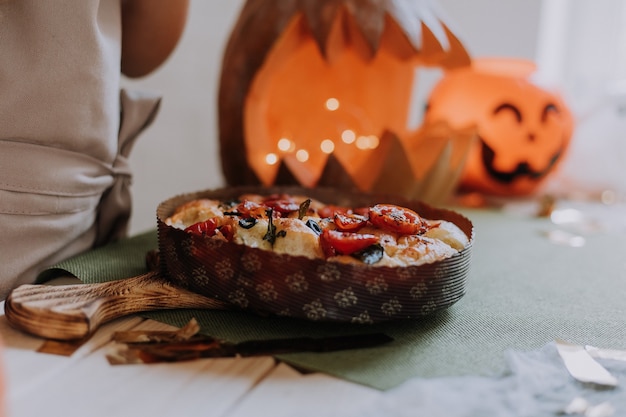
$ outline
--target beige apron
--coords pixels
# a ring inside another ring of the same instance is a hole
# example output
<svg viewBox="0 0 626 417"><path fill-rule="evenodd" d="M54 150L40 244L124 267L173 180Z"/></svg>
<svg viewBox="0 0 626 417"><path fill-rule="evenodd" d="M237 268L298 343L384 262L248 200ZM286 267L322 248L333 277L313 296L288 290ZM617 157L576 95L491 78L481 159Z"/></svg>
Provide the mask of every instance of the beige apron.
<svg viewBox="0 0 626 417"><path fill-rule="evenodd" d="M138 134L152 121L158 110L159 98L152 95L120 91L120 0L0 0L0 296L3 300L10 290L19 284L33 282L40 271L65 258L120 237L126 233L131 201L129 189L131 175L127 157Z"/></svg>

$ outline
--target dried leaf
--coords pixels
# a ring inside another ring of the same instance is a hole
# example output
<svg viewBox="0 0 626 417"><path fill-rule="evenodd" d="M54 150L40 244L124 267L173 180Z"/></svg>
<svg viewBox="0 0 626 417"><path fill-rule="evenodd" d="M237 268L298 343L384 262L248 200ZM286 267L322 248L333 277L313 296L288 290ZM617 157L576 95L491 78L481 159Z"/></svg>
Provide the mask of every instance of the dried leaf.
<svg viewBox="0 0 626 417"><path fill-rule="evenodd" d="M203 358L231 357L240 356L248 357L300 352L327 352L340 350L372 347L387 343L394 339L382 333L313 338L306 337L263 340L254 340L237 343L228 342L208 336L193 334L190 338L176 340L174 335L179 335L175 330L167 342L166 332L153 332L148 336L146 332L126 338L116 338L116 340L132 340L118 346L119 348L106 356L111 365L186 361ZM152 340L145 340L156 335ZM126 333L139 333L137 332L122 332Z"/></svg>
<svg viewBox="0 0 626 417"><path fill-rule="evenodd" d="M183 327L173 331L136 330L130 331L123 331L114 333L112 340L119 343L162 343L184 341L190 339L199 332L200 327L195 318L193 318Z"/></svg>
<svg viewBox="0 0 626 417"><path fill-rule="evenodd" d="M42 353L53 354L63 356L70 356L84 344L88 339L81 339L77 340L64 341L56 340L46 340L37 350L37 352Z"/></svg>

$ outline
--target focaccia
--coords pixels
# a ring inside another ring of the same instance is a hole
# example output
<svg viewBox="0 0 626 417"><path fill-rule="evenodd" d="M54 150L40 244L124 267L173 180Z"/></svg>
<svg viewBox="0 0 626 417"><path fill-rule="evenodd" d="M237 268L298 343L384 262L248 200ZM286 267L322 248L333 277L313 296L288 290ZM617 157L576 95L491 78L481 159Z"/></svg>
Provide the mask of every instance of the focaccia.
<svg viewBox="0 0 626 417"><path fill-rule="evenodd" d="M223 201L211 199L196 199L180 206L165 220L166 224L193 233L278 253L345 263L362 263L377 266L401 267L435 262L452 256L469 244L469 238L459 227L450 221L423 218L412 209L383 203L367 207L342 207L331 205L300 195L277 194L266 196L255 194L244 194L234 201Z"/></svg>

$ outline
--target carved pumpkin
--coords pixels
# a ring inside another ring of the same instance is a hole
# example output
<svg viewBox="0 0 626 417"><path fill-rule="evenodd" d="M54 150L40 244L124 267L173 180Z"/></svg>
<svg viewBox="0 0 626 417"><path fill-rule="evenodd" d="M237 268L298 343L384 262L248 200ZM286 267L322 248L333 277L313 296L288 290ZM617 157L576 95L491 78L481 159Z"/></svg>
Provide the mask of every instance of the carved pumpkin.
<svg viewBox="0 0 626 417"><path fill-rule="evenodd" d="M438 16L438 9L431 0L247 0L231 35L223 58L218 107L221 162L226 182L230 185L246 185L299 184L307 187L329 185L373 191L395 167L390 159L410 148L413 133L408 126L416 69L421 66L436 66L448 68L469 64L469 57L459 41ZM404 181L415 181L414 176L408 176Z"/></svg>
<svg viewBox="0 0 626 417"><path fill-rule="evenodd" d="M573 117L562 98L556 93L533 83L531 79L536 67L532 62L524 60L492 58L475 60L470 67L449 70L432 90L424 120L428 124L445 121L455 130L475 125L479 139L471 151L466 164L461 182L462 188L494 195L528 195L536 191L555 170L568 149L573 130Z"/></svg>

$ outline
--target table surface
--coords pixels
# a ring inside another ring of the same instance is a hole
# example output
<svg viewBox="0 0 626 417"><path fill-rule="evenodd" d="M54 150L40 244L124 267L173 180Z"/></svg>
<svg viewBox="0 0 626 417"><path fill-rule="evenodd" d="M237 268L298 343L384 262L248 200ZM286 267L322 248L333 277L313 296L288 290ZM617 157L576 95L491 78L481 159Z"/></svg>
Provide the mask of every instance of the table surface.
<svg viewBox="0 0 626 417"><path fill-rule="evenodd" d="M317 415L334 414L382 395L379 391L319 373L302 374L291 367L270 357L201 359L188 362L144 365L110 365L105 356L112 347L111 335L117 331L136 329L167 330L170 326L151 320L138 317L119 319L99 329L94 336L70 356L38 353L42 340L13 330L3 314L0 318L0 333L4 341L4 376L6 384L7 417L34 416L149 416L157 417L174 416L286 416L301 415L302 410L316 410Z"/></svg>
<svg viewBox="0 0 626 417"><path fill-rule="evenodd" d="M2 363L6 388L7 416L14 417L43 415L52 416L203 416L284 416L303 415L305 410L319 416L343 415L358 407L380 400L385 392L320 373L303 373L271 357L202 359L188 362L144 365L110 365L106 356L114 346L111 337L115 331L135 329L171 329L169 325L136 316L120 319L106 325L69 357L36 352L44 341L14 330L0 312L0 336L4 343ZM621 288L626 269L623 256L614 262L608 256L601 264L611 266L612 272L603 272L606 282L595 276L595 284L604 287L595 296L604 300L606 305L597 302L602 314L594 316L591 310L584 314L594 323L582 323L580 329L565 320L564 329L590 343L614 342L621 338L623 295L616 295L609 288ZM583 269L579 277L573 275L571 288L564 288L548 274L532 285L543 285L542 292L529 292L543 303L548 295L570 300L595 294L584 285L593 269L585 270L581 255L588 253L595 255L594 249L604 239L611 245L619 245L615 253L623 254L623 244L626 240L626 212L621 205L618 211L609 210L617 218L600 232L589 233L587 252L561 249L560 242L554 243L563 259L582 259L574 268ZM526 285L527 281L519 283L508 275L516 273L528 279L539 270L506 263L517 258L512 257L502 260L503 269L474 273L474 286L481 285L480 278L488 281L494 294L508 294L494 277L502 277L500 283L516 290L512 285ZM502 235L497 226L490 232L488 215L477 216L483 239L476 252L477 262L502 245ZM457 322L472 319L463 314L466 307L489 303L481 293L470 293L458 308ZM516 322L527 319L522 313L532 315L520 300L508 299L510 312L521 314L510 319ZM518 329L510 335L499 330L499 336L509 346L522 341ZM550 250L548 239L533 230L526 233L539 242L545 241L542 251ZM566 304L544 307L560 317L563 311L570 311ZM547 262L547 255L540 257L529 248L529 256L538 257L530 266ZM552 267L550 274L572 274ZM604 210L596 218L609 219ZM491 317L495 327L501 322ZM524 222L519 230L530 227ZM494 334L486 333L485 337L495 338ZM550 330L561 324L557 321L554 327L545 327ZM4 312L4 305L0 302L0 311Z"/></svg>

